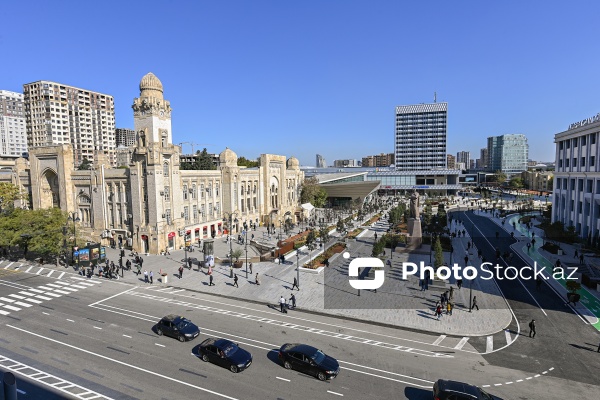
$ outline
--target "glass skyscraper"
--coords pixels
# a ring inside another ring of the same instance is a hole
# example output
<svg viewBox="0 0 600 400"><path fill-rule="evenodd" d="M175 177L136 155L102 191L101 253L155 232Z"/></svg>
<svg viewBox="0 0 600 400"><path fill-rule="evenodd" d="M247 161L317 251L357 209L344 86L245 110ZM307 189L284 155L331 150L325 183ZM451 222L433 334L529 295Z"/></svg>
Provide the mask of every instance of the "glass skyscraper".
<svg viewBox="0 0 600 400"><path fill-rule="evenodd" d="M527 170L528 154L528 145L526 136L522 134L507 134L488 138L488 159L489 157L488 170L493 172L500 171L506 174L513 174L522 172Z"/></svg>

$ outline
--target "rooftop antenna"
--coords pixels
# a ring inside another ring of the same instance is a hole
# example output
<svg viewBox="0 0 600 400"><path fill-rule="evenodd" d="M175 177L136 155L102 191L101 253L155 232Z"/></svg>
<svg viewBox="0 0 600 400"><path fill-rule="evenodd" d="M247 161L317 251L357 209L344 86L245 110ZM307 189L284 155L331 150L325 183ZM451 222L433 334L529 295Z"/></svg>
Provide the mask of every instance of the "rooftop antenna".
<svg viewBox="0 0 600 400"><path fill-rule="evenodd" d="M438 102L437 101L437 94L438 93L434 92L434 103Z"/></svg>

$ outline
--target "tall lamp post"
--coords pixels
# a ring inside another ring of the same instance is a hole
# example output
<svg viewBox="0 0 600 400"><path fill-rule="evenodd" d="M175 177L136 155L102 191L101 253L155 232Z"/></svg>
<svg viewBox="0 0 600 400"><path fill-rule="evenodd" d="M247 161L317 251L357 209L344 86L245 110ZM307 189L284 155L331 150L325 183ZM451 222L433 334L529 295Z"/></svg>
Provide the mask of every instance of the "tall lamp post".
<svg viewBox="0 0 600 400"><path fill-rule="evenodd" d="M229 254L230 274L230 278L233 278L233 269L232 246L232 242L231 233L233 225L234 222L238 224L237 214L238 216L238 212L237 210L229 213L227 212L223 213L228 216L228 220L227 217L222 220L227 223L229 223L228 228L228 237L230 250ZM233 217L235 216L236 218Z"/></svg>
<svg viewBox="0 0 600 400"><path fill-rule="evenodd" d="M298 248L296 253L297 259L297 284L299 290L300 281L299 268L299 266L300 251Z"/></svg>
<svg viewBox="0 0 600 400"><path fill-rule="evenodd" d="M69 212L68 215L68 221L73 221L74 231L74 247L77 247L76 224L76 223L81 221L78 215L78 212ZM71 251L72 263L74 260L73 251L72 253Z"/></svg>
<svg viewBox="0 0 600 400"><path fill-rule="evenodd" d="M248 243L248 238L247 231L244 232L245 240L245 247L246 265L245 273L246 275L246 279L248 279L248 251L247 247Z"/></svg>

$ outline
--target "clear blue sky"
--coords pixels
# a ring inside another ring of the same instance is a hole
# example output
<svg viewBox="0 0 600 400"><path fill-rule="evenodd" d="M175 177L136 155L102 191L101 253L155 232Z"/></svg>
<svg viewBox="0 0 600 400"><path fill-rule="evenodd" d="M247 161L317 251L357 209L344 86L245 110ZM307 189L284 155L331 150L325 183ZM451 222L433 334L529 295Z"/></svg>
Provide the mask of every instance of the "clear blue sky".
<svg viewBox="0 0 600 400"><path fill-rule="evenodd" d="M536 1L360 1L336 0L302 1L118 1L23 1L3 2L0 35L0 89L21 91L24 83L45 79L110 94L115 98L117 127L133 127L132 100L139 94L138 83L149 70L160 78L173 108L173 142L194 142L214 153L229 147L239 154L253 159L263 152L299 157L302 165L314 165L317 152L328 161L393 151L394 106L432 101L436 91L438 101L449 102L448 153L469 150L476 159L488 136L510 133L526 133L530 146L530 158L543 161L554 160L553 135L566 129L570 123L600 113L598 2Z"/></svg>

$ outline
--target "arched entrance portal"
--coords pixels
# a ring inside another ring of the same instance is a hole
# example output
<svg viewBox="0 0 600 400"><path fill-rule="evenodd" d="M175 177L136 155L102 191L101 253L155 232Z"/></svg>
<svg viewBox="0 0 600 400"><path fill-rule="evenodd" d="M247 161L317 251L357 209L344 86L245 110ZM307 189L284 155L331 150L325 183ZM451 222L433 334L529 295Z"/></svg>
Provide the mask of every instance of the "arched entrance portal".
<svg viewBox="0 0 600 400"><path fill-rule="evenodd" d="M60 205L59 188L59 183L57 174L53 171L49 169L44 171L40 180L41 185L40 186L41 190L40 197L40 208L44 209L56 207L57 209Z"/></svg>

